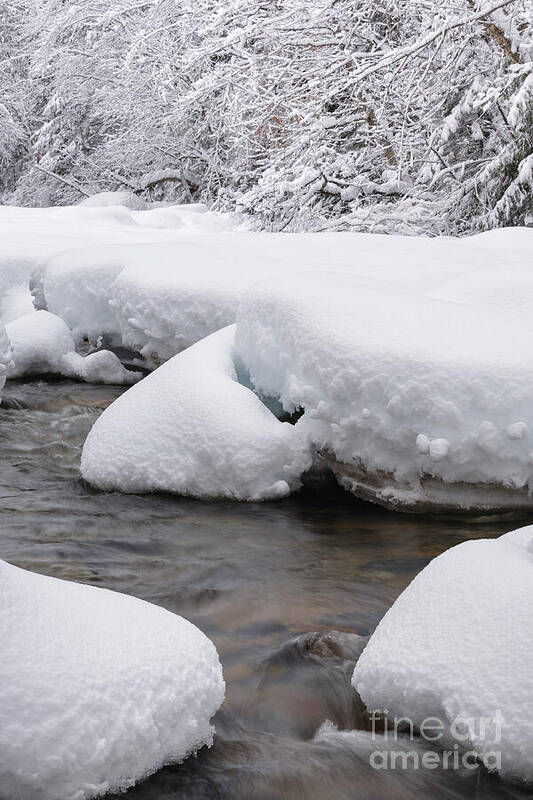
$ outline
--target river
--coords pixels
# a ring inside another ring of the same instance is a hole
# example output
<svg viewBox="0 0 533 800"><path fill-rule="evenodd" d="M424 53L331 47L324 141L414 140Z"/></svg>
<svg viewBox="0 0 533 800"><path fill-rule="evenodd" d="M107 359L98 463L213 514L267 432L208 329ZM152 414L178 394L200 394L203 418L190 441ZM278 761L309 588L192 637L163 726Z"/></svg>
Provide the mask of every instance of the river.
<svg viewBox="0 0 533 800"><path fill-rule="evenodd" d="M204 800L396 800L436 798L533 798L533 793L505 783L479 770L469 775L427 770L375 771L368 764L369 734L313 736L325 719L346 730L366 727L363 712L352 692L349 679L360 647L397 596L429 559L465 539L498 536L521 522L401 515L359 501L332 485L309 489L280 502L257 504L197 501L162 495L138 496L96 493L80 480L78 466L82 442L99 413L122 392L118 387L93 386L66 381L12 381L6 386L0 408L0 558L35 571L129 593L183 615L201 628L218 646L227 685L226 702L216 718L217 734L214 746L178 766L165 768L127 793L130 800Z"/></svg>

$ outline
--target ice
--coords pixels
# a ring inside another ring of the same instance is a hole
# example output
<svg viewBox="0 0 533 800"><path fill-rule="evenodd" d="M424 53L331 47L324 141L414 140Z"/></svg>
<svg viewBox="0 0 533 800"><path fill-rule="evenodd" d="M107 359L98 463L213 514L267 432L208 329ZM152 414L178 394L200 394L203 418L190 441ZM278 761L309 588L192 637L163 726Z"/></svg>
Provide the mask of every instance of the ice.
<svg viewBox="0 0 533 800"><path fill-rule="evenodd" d="M385 283L339 273L314 273L279 276L254 285L242 299L237 320L236 352L249 371L252 383L261 394L277 397L288 412L300 407L305 412L298 425L306 430L310 442L348 490L393 507L506 508L531 505L529 494L533 488L532 448L528 436L533 420L530 398L533 391L533 371L530 358L533 334L528 318L501 310L448 302L398 290Z"/></svg>
<svg viewBox="0 0 533 800"><path fill-rule="evenodd" d="M212 741L213 729L210 720L225 696L222 672L214 646L191 622L139 599L107 590L42 576L0 561L0 638L3 644L0 665L0 796L28 800L85 800L109 792L122 790L168 763L177 762Z"/></svg>
<svg viewBox="0 0 533 800"><path fill-rule="evenodd" d="M63 320L47 311L39 310L25 315L9 323L5 330L10 342L12 363L7 370L7 379L17 378L29 374L58 374L90 382L121 384L131 384L142 377L141 373L130 371L124 368L115 354L109 351L101 351L90 354L84 357L75 352L75 344L69 328Z"/></svg>
<svg viewBox="0 0 533 800"><path fill-rule="evenodd" d="M381 621L356 665L352 683L370 710L388 710L389 721L406 716L418 729L426 718L435 717L442 723L444 735L436 747L459 745L463 750L475 749L489 767L499 767L495 753L501 756L501 774L508 778L533 781L533 674L531 668L533 653L533 629L530 612L533 601L533 525L494 539L468 541L450 549L431 562L410 584Z"/></svg>
<svg viewBox="0 0 533 800"><path fill-rule="evenodd" d="M295 426L278 421L252 391L239 383L233 359L234 326L230 326L215 333L170 360L114 402L99 418L89 434L83 449L81 467L83 478L100 489L119 489L126 492L147 491L169 491L197 497L223 497L244 500L259 500L283 497L300 485L300 475L311 463L306 441Z"/></svg>

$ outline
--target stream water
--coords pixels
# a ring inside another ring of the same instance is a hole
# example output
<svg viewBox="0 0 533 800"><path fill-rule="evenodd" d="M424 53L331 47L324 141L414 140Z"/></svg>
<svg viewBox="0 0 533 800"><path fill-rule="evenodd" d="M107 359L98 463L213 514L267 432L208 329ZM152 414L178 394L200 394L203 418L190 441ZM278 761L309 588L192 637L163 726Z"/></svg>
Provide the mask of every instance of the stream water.
<svg viewBox="0 0 533 800"><path fill-rule="evenodd" d="M167 496L131 496L95 493L80 480L78 468L81 445L96 417L122 391L118 388L73 383L29 381L8 383L0 410L0 558L35 571L122 591L161 605L190 619L215 642L222 661L227 685L227 699L216 719L217 734L214 746L179 766L164 769L127 793L131 800L201 800L208 797L229 800L390 800L442 798L533 798L533 792L504 783L480 770L465 776L440 770L375 771L368 765L369 733L338 735L331 728L315 738L315 732L326 719L345 730L365 728L364 715L350 688L350 676L364 640L409 581L435 555L465 539L496 536L521 523L399 515L360 502L335 487L306 491L278 503L248 504L197 501Z"/></svg>

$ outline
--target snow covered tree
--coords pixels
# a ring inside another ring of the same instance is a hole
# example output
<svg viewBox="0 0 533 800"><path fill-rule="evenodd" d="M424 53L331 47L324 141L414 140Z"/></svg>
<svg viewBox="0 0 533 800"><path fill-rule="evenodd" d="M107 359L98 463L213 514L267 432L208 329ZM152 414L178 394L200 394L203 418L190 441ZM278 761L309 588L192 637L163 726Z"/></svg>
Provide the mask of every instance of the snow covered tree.
<svg viewBox="0 0 533 800"><path fill-rule="evenodd" d="M207 202L221 209L242 211L254 227L277 230L342 229L415 232L459 232L505 224L528 223L530 202L532 13L528 0L311 0L47 0L36 0L33 13L11 14L2 45L5 61L24 53L28 67L5 82L0 109L0 157L6 166L2 195L12 203L70 203L91 192L124 188L152 199ZM24 92L14 86L22 80Z"/></svg>

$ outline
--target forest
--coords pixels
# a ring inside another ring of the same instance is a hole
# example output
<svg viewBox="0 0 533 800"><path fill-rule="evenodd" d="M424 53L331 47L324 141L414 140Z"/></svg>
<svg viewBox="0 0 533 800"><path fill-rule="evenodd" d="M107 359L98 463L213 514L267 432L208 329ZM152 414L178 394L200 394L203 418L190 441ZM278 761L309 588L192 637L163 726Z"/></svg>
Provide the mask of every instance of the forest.
<svg viewBox="0 0 533 800"><path fill-rule="evenodd" d="M431 235L471 233L503 226L530 225L533 220L533 10L529 0L449 0L436 4L427 0L160 0L82 0L0 0L0 203L8 205L68 205L101 191L129 191L142 202L203 202L216 211L236 212L253 231L353 231Z"/></svg>

